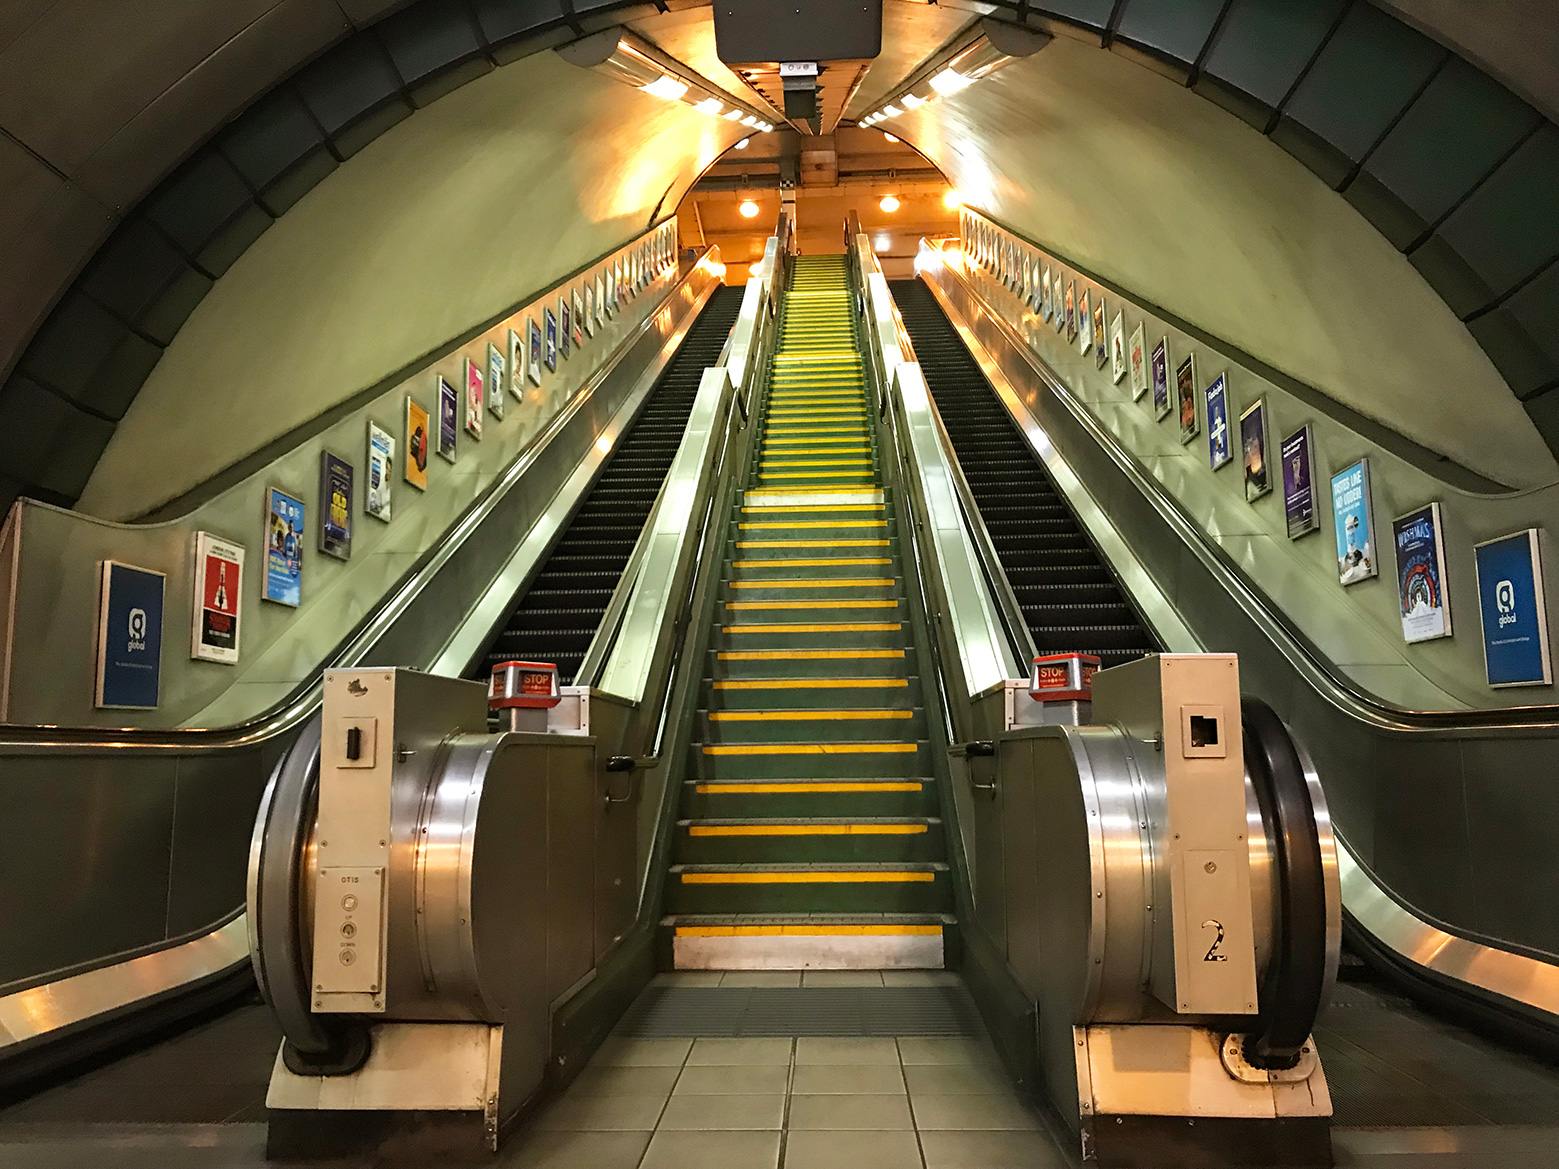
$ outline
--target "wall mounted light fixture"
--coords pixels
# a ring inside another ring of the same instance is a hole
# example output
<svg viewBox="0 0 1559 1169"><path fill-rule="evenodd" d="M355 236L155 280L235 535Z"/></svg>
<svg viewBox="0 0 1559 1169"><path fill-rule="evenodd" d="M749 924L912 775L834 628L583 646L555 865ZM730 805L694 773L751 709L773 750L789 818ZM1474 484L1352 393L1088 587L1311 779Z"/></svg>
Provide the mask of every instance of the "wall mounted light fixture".
<svg viewBox="0 0 1559 1169"><path fill-rule="evenodd" d="M858 120L860 126L871 126L942 97L950 96L989 76L1013 61L1033 54L1050 42L1051 34L985 17L943 50L935 54L874 110Z"/></svg>

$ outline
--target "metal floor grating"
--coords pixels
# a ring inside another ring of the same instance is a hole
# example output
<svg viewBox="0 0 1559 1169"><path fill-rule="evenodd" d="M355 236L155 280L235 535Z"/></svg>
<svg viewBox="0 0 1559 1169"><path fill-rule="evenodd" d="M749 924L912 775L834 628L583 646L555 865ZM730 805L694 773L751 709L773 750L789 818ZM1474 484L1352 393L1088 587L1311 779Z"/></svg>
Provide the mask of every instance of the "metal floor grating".
<svg viewBox="0 0 1559 1169"><path fill-rule="evenodd" d="M616 1033L632 1037L948 1036L977 1038L984 1032L971 996L963 986L897 987L698 987L652 986L646 989L624 1016Z"/></svg>

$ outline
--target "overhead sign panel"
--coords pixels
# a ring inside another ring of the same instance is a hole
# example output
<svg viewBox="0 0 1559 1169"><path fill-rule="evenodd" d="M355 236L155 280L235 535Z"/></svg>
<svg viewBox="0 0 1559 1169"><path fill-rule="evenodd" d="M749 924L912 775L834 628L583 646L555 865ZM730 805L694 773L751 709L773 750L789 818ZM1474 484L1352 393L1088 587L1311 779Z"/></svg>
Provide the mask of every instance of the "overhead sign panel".
<svg viewBox="0 0 1559 1169"><path fill-rule="evenodd" d="M882 0L855 0L847 5L835 0L718 0L713 4L717 54L726 65L875 59L882 49Z"/></svg>

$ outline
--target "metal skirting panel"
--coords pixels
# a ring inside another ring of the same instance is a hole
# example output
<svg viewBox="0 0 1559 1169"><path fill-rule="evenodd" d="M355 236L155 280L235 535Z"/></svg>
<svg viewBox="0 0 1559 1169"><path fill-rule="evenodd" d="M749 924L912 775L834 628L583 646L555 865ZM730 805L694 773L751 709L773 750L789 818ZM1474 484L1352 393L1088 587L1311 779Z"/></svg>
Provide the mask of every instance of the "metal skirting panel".
<svg viewBox="0 0 1559 1169"><path fill-rule="evenodd" d="M977 1037L983 1034L976 1006L963 986L891 987L699 987L651 986L640 995L618 1026L617 1034L633 1037L938 1036Z"/></svg>

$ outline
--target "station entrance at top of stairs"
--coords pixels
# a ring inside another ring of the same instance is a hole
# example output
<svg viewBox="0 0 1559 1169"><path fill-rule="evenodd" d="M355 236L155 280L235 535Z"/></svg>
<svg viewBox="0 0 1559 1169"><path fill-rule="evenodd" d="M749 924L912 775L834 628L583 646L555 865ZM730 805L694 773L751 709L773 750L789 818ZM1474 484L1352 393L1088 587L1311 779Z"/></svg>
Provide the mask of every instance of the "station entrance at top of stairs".
<svg viewBox="0 0 1559 1169"><path fill-rule="evenodd" d="M798 257L787 294L761 418L761 447L748 485L729 520L719 603L698 723L691 743L662 927L675 967L719 969L865 969L942 967L953 902L936 784L933 778L917 650L911 637L893 494L883 481L845 257Z"/></svg>

